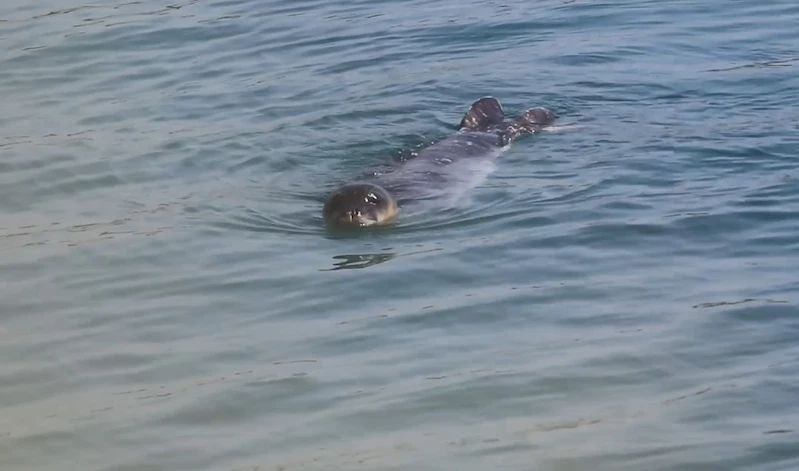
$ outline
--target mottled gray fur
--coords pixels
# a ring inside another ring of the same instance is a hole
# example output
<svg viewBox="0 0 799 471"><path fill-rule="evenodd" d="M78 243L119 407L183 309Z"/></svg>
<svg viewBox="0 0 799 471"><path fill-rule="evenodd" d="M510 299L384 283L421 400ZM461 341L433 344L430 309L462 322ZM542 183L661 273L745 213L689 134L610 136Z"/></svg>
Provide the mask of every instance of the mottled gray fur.
<svg viewBox="0 0 799 471"><path fill-rule="evenodd" d="M419 151L417 155L388 172L371 176L367 180L384 188L393 194L401 206L409 200L436 198L454 188L468 186L489 171L494 161L503 148L522 135L534 133L555 121L554 113L544 108L532 108L521 113L512 120L507 120L500 104L494 97L484 97L475 102L462 119L459 131Z"/></svg>

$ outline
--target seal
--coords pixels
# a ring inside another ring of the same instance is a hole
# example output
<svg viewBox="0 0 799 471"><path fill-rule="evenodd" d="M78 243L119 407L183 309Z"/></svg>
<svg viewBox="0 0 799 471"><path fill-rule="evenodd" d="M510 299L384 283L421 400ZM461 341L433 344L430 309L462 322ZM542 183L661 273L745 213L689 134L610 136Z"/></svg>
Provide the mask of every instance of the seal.
<svg viewBox="0 0 799 471"><path fill-rule="evenodd" d="M555 121L556 117L549 109L538 107L527 109L508 121L498 99L488 96L474 102L463 117L457 132L419 151L417 155L391 171L384 173L374 172L358 181L343 185L328 196L322 211L325 224L330 227L348 228L384 225L395 221L400 210L408 201L439 198L444 194L453 194L453 190L474 185L476 181L490 171L494 161L516 138L538 132Z"/></svg>

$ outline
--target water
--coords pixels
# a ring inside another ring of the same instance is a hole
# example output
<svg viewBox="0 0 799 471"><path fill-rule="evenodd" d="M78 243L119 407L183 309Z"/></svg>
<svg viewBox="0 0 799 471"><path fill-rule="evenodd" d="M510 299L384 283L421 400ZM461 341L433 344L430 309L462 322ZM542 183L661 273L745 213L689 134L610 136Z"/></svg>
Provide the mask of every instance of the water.
<svg viewBox="0 0 799 471"><path fill-rule="evenodd" d="M789 1L758 2L418 1L153 1L9 0L0 7L0 247L0 467L4 470L304 470L350 469L579 470L795 470L798 466L799 301L799 173L799 73L798 5ZM463 206L411 216L392 229L358 237L332 237L322 229L320 213L323 194L347 177L452 132L470 103L483 95L497 96L510 114L540 104L559 114L559 130L515 142Z"/></svg>

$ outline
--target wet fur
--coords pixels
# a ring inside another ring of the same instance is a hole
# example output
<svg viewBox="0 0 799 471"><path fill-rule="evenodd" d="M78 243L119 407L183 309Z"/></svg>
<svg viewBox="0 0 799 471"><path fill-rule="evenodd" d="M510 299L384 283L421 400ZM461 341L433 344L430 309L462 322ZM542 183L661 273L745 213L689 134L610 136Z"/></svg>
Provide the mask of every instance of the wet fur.
<svg viewBox="0 0 799 471"><path fill-rule="evenodd" d="M450 187L459 183L469 184L474 178L475 173L485 173L486 162L492 162L505 147L521 136L534 133L555 121L555 115L545 108L531 108L519 114L512 120L507 120L501 105L494 97L484 97L474 102L461 120L458 132L439 141L419 151L416 157L410 159L388 172L369 176L364 181L377 185L391 194L401 207L410 200L422 200L440 197Z"/></svg>

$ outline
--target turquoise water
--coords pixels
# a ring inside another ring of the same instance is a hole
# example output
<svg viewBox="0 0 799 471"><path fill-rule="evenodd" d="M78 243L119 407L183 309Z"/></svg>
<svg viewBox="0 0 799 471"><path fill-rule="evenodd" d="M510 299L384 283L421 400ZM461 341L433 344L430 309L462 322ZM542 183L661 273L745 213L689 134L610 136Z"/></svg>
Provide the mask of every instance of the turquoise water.
<svg viewBox="0 0 799 471"><path fill-rule="evenodd" d="M615 2L563 1L314 1L238 0L189 2L45 0L6 0L0 8L0 300L0 469L7 470L602 470L794 470L799 468L799 280L799 96L799 5L790 1ZM557 129L516 142L499 160L494 171L459 207L417 214L382 232L342 238L325 233L319 213L325 192L350 176L452 132L469 104L483 95L497 96L510 114L540 104L559 113Z"/></svg>

